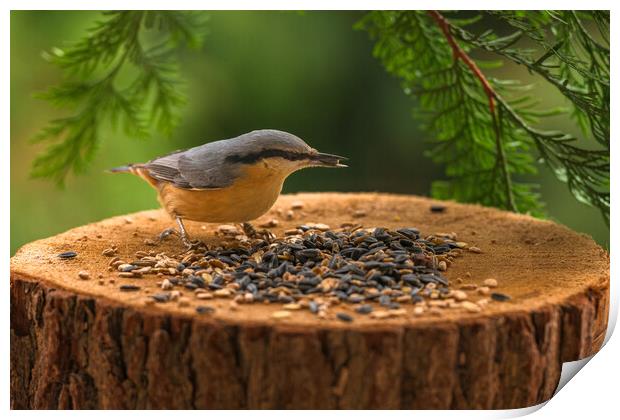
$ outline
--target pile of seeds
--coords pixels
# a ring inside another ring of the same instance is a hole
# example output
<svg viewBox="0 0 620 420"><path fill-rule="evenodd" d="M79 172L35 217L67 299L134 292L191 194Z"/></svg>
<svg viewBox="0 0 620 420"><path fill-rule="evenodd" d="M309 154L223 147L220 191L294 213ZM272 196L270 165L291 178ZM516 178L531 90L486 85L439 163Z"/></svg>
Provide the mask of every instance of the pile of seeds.
<svg viewBox="0 0 620 420"><path fill-rule="evenodd" d="M224 245L211 249L204 245L180 255L172 256L154 251L138 251L134 261L126 262L115 256L110 262L110 269L118 271L121 278L137 278L153 274L164 278L158 283L162 290L149 296L150 302L161 303L176 301L179 306L189 306L188 292L199 300L223 298L230 299L230 309L235 310L239 305L259 302L281 304L271 315L275 318L287 318L295 310L306 310L322 318L333 318L352 323L354 317L335 308L343 309L347 305L359 314L379 318L395 317L405 315L404 305L414 305L413 314L418 315L427 312L438 314L448 308L461 308L471 312L479 312L489 301L484 297L474 302L463 289L471 289L483 295L489 295L491 288L497 286L497 280L489 279L480 287L473 285L460 285L458 290L451 288L447 279L442 274L463 251L477 252L481 250L458 241L455 233L440 233L423 237L417 228L385 229L346 225L337 231L324 224L307 224L285 232L285 236L269 242L262 240L248 240L235 226L221 225L217 232L224 237ZM213 307L200 305L195 308L198 313L212 313ZM509 297L500 293L492 293L491 300L506 301ZM122 291L136 291L141 287L134 284L121 286ZM103 255L110 256L118 252L114 247L103 250Z"/></svg>

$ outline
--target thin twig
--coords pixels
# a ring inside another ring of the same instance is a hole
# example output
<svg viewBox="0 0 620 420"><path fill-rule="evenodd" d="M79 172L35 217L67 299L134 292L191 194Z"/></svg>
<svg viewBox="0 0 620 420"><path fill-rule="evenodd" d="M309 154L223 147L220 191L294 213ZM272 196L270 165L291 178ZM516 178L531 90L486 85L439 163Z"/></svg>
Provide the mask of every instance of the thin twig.
<svg viewBox="0 0 620 420"><path fill-rule="evenodd" d="M434 19L439 27L442 31L452 50L455 60L460 59L469 67L472 72L481 83L489 101L490 114L495 115L495 107L494 98L496 94L487 79L473 60L469 56L458 44L450 31L450 26L444 16L437 11L432 10L427 12Z"/></svg>
<svg viewBox="0 0 620 420"><path fill-rule="evenodd" d="M467 53L460 47L454 38L450 30L450 25L442 14L437 11L428 11L429 15L433 18L443 33L452 50L454 59L463 61L482 85L489 102L489 109L493 125L495 136L495 144L497 152L497 165L499 166L504 182L506 197L506 208L512 211L518 212L512 188L512 181L507 166L507 162L503 143L501 137L500 119L501 115L497 115L495 107L495 100L498 95L480 69Z"/></svg>

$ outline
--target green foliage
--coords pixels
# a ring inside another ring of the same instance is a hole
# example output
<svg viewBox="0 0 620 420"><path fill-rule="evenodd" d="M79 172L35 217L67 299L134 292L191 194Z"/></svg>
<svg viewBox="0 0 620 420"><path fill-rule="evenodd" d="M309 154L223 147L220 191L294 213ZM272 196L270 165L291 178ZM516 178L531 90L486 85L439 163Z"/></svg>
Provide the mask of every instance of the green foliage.
<svg viewBox="0 0 620 420"><path fill-rule="evenodd" d="M389 72L401 79L406 93L415 97L419 103L413 112L435 139L429 157L445 167L446 179L432 183L434 197L477 203L537 215L544 215L537 184L525 182L538 172L536 162L544 162L580 201L599 208L607 221L609 216L609 13L602 11L491 11L480 14L449 12L446 18L436 12L412 11L375 11L367 14L358 24L376 40L374 52ZM38 96L57 106L71 111L68 116L51 121L34 139L49 143L48 147L34 162L32 176L51 178L61 185L70 171L81 172L92 158L100 141L101 128L107 124L122 128L130 138L148 138L154 128L169 135L179 121L179 109L185 101L174 53L182 44L198 48L204 35L204 13L176 11L103 12L103 17L82 40L66 48L55 48L45 56L63 71L65 80ZM521 65L553 87L567 99L568 109L541 109L531 85L490 76L507 61ZM569 111L581 128L581 139L564 132L540 130L541 119Z"/></svg>
<svg viewBox="0 0 620 420"><path fill-rule="evenodd" d="M153 124L163 134L170 134L179 121L179 108L185 101L174 53L181 44L199 48L204 32L204 15L200 13L180 11L125 11L121 12L104 12L102 20L98 21L83 39L66 48L55 48L44 56L64 71L65 80L37 96L58 107L70 109L71 115L53 120L34 137L33 141L49 143L48 147L33 161L32 176L50 178L61 186L70 171L82 172L92 158L100 141L101 128L106 124L122 128L128 136L136 138L149 138Z"/></svg>
<svg viewBox="0 0 620 420"><path fill-rule="evenodd" d="M419 104L415 114L434 135L436 144L430 154L434 161L445 165L448 180L434 182L433 196L477 203L538 215L542 215L542 206L536 185L516 181L536 172L535 160L544 161L579 200L599 208L607 221L609 214L609 12L495 12L464 18L458 13L452 13L446 23L447 35L430 13L418 11L369 12L358 25L367 30L376 41L374 52L389 72L402 79L405 92L417 97ZM479 69L495 68L507 60L523 65L559 90L570 102L572 115L578 122L585 138L593 138L600 146L594 150L579 146L574 136L558 131L546 131L536 128L540 118L561 114L562 109L540 110L529 86L513 80L501 80L476 73L456 51L461 51L466 58L480 51L493 53L503 60L475 60ZM474 35L467 27L481 27L484 19L498 19L513 30L501 35L491 28ZM584 24L586 20L594 23L599 33L593 35ZM481 78L489 82L492 91L485 91Z"/></svg>

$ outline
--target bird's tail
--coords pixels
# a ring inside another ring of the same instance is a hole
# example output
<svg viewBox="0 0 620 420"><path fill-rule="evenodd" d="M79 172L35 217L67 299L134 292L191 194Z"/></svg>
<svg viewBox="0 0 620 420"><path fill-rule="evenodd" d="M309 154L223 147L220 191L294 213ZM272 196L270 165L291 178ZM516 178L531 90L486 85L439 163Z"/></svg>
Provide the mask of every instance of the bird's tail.
<svg viewBox="0 0 620 420"><path fill-rule="evenodd" d="M134 164L129 164L121 166L120 166L108 169L106 172L113 173L132 173L134 168Z"/></svg>
<svg viewBox="0 0 620 420"><path fill-rule="evenodd" d="M127 164L127 165L111 168L105 172L112 173L130 173L140 177L154 187L157 187L158 181L152 178L146 169L143 164Z"/></svg>

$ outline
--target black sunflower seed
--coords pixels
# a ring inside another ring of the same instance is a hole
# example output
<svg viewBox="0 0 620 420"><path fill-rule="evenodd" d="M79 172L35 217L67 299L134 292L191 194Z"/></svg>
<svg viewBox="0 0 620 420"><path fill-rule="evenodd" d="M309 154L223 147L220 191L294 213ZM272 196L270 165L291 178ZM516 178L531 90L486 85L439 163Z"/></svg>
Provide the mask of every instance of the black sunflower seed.
<svg viewBox="0 0 620 420"><path fill-rule="evenodd" d="M195 310L196 310L197 313L202 314L211 314L215 312L215 308L208 306L197 306Z"/></svg>
<svg viewBox="0 0 620 420"><path fill-rule="evenodd" d="M353 317L345 313L341 312L340 312L336 314L336 315L338 319L344 322L351 322L353 321Z"/></svg>
<svg viewBox="0 0 620 420"><path fill-rule="evenodd" d="M151 296L155 301L163 303L163 302L167 302L169 301L171 297L170 293L157 293Z"/></svg>
<svg viewBox="0 0 620 420"><path fill-rule="evenodd" d="M372 312L373 311L373 307L370 305L360 305L355 311L361 314L368 314Z"/></svg>
<svg viewBox="0 0 620 420"><path fill-rule="evenodd" d="M70 259L74 258L78 255L77 252L73 251L66 251L59 254L58 255L59 258L64 259Z"/></svg>
<svg viewBox="0 0 620 420"><path fill-rule="evenodd" d="M494 293L491 293L491 298L496 301L503 302L508 301L512 298L511 297L505 294L496 292L492 292Z"/></svg>

